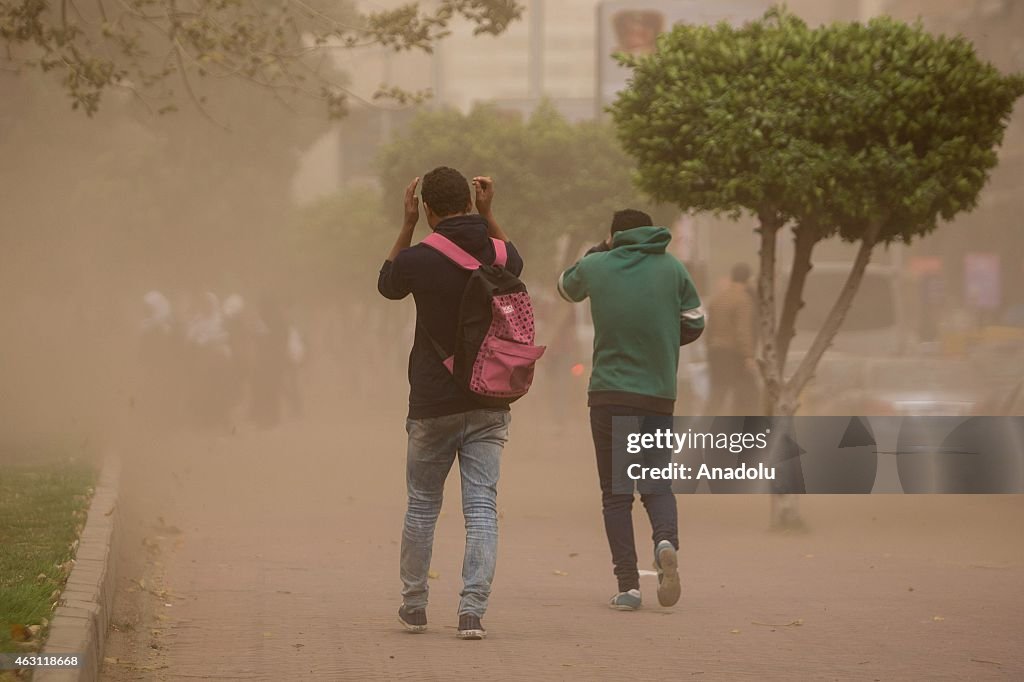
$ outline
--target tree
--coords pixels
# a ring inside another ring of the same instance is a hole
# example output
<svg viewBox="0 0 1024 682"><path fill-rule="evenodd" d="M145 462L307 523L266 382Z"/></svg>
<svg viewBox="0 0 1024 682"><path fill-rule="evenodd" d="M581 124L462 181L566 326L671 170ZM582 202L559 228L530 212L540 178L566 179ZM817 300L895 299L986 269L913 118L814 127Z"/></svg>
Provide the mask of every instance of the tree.
<svg viewBox="0 0 1024 682"><path fill-rule="evenodd" d="M516 0L441 0L424 11L418 2L409 2L394 9L359 13L348 0L287 0L283 2L222 0L60 0L57 6L45 0L0 0L0 44L6 48L6 69L33 69L57 73L74 107L92 115L98 110L103 93L113 88L123 89L162 113L176 109L175 82L199 110L204 110L206 97L195 83L198 78L217 84L225 79L242 80L276 97L289 93L325 101L332 117L344 116L350 98L367 99L349 89L323 56L331 51L380 46L398 51L419 49L430 53L434 44L448 34L450 22L458 16L475 23L475 33L499 34L523 12ZM384 85L371 99L392 98L403 102L422 98L426 93L410 93Z"/></svg>
<svg viewBox="0 0 1024 682"><path fill-rule="evenodd" d="M548 102L542 103L528 119L490 105L477 106L467 115L451 110L425 111L416 117L408 129L381 152L380 175L385 197L399 197L410 179L440 165L452 166L469 175L491 175L497 180L496 212L528 262L532 276L551 277L559 266L559 238L566 239L563 259L576 257L582 244L603 235L615 210L630 206L641 208L650 204L633 186L631 176L633 165L618 144L610 127L594 121L570 123ZM396 199L386 210L400 210L400 202Z"/></svg>
<svg viewBox="0 0 1024 682"><path fill-rule="evenodd" d="M499 33L522 11L514 0L449 0L427 3L410 2L396 9L359 15L350 0L339 0L314 10L310 0L289 0L282 5L196 0L188 6L150 0L64 0L58 8L36 0L0 0L0 69L0 123L7 123L0 153L8 161L8 185L20 187L17 201L8 202L9 226L0 229L5 256L27 265L58 256L73 262L54 269L68 282L86 269L111 258L124 282L213 287L226 272L233 278L259 282L274 268L276 255L268 247L289 219L289 187L302 152L331 125L323 113L324 101L335 116L350 93L340 88L322 97L312 88L318 77L343 86L344 77L337 66L317 68L312 60L367 45L429 51L458 16L475 23L477 33ZM242 53L252 59L274 52L279 65L238 62ZM131 55L118 47L141 26L143 31ZM66 97L88 117L78 117L60 104ZM55 188L72 187L59 202L48 200ZM416 99L416 94L390 89L381 94ZM173 110L184 100L185 106L174 116L151 115ZM76 238L87 244L85 250L70 247ZM32 77L37 69L60 77ZM102 13L110 27L92 20ZM280 52L282 40L296 49ZM178 24L173 40L165 29ZM38 162L60 160L43 169ZM56 239L67 248L52 249ZM194 98L190 107L183 90Z"/></svg>
<svg viewBox="0 0 1024 682"><path fill-rule="evenodd" d="M980 61L967 39L930 35L921 27L882 17L863 23L837 23L813 29L787 11L772 8L760 20L740 27L680 25L660 39L657 53L644 57L621 55L619 61L633 68L633 80L611 108L621 142L637 162L639 187L659 200L671 202L686 211L705 211L737 217L747 213L757 218L761 242L758 287L758 312L761 346L758 364L766 387L765 412L788 417L797 411L800 394L840 328L876 245L911 241L974 207L997 159L996 152L1016 99L1024 93L1024 76L1003 76L991 65ZM791 374L786 373L787 357L816 243L833 236L860 245L843 288L805 356ZM777 236L788 227L794 241L794 260L778 318L775 281Z"/></svg>
<svg viewBox="0 0 1024 682"><path fill-rule="evenodd" d="M353 187L337 194L321 198L297 212L293 223L276 246L280 252L287 253L290 285L302 298L338 300L339 292L364 290L372 286L384 257L393 242L394 234L381 220L382 209L380 192L376 189Z"/></svg>

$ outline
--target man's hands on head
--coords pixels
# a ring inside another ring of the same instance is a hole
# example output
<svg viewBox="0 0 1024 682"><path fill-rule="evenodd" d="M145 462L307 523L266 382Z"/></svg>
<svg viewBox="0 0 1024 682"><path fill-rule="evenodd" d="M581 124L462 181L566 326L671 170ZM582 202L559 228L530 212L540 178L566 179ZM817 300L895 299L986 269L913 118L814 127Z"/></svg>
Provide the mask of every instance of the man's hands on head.
<svg viewBox="0 0 1024 682"><path fill-rule="evenodd" d="M491 215L493 196L494 198L494 183L492 178L487 176L475 176L472 181L475 193L475 202L478 213L485 218Z"/></svg>
<svg viewBox="0 0 1024 682"><path fill-rule="evenodd" d="M410 183L404 192L403 225L386 260L392 263L400 252L411 245L412 237L414 230L419 218L419 200L416 194L416 188L420 179L417 175Z"/></svg>
<svg viewBox="0 0 1024 682"><path fill-rule="evenodd" d="M416 195L416 189L420 179L417 175L406 188L404 198L404 214L403 229L411 230L417 224L419 217L419 199Z"/></svg>
<svg viewBox="0 0 1024 682"><path fill-rule="evenodd" d="M403 212L404 216L402 228L390 253L387 260L393 261L401 250L410 246L414 229L419 219L420 209L420 202L415 192L421 177L416 177L410 182L405 191L403 203ZM509 239L495 219L492 212L492 203L494 195L494 182L492 178L487 176L475 176L472 181L475 192L475 202L478 212L488 223L488 236L508 242Z"/></svg>
<svg viewBox="0 0 1024 682"><path fill-rule="evenodd" d="M486 176L475 176L472 181L475 194L475 201L477 212L488 222L488 233L490 237L508 242L509 238L497 222L492 211L492 203L495 191L493 178Z"/></svg>

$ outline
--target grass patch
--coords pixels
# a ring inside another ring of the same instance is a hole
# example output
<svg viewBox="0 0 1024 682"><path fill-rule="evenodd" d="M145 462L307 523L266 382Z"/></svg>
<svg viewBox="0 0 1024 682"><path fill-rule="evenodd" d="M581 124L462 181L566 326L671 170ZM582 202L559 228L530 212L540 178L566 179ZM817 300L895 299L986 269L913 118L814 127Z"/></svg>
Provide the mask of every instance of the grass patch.
<svg viewBox="0 0 1024 682"><path fill-rule="evenodd" d="M63 588L72 554L71 547L84 525L91 489L95 482L96 471L84 461L63 461L34 464L0 464L0 652L24 651L16 645L14 638L22 639L21 628L42 624L43 619L50 620L54 591Z"/></svg>

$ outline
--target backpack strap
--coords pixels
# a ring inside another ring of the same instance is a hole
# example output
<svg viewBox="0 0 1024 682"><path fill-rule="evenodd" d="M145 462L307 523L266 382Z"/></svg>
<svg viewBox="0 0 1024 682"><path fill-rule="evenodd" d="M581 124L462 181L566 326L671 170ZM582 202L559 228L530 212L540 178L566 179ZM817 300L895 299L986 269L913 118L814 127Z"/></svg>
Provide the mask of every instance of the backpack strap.
<svg viewBox="0 0 1024 682"><path fill-rule="evenodd" d="M439 252L461 268L468 270L477 270L480 266L480 262L471 255L449 239L436 232L432 232L423 239L421 243Z"/></svg>
<svg viewBox="0 0 1024 682"><path fill-rule="evenodd" d="M468 270L477 270L481 265L480 261L464 250L448 238L436 232L432 232L423 239L421 243L439 252L461 268ZM504 241L492 238L491 240L495 251L494 266L505 267L507 260L507 248Z"/></svg>
<svg viewBox="0 0 1024 682"><path fill-rule="evenodd" d="M494 238L490 238L495 250L495 259L493 265L499 267L505 267L507 260L507 250L506 243L502 240Z"/></svg>

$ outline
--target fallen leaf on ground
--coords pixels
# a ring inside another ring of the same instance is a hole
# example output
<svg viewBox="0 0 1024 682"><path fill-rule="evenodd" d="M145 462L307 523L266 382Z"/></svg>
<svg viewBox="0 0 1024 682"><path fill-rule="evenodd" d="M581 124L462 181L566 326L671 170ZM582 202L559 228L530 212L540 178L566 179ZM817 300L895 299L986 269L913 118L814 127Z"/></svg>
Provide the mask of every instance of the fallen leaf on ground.
<svg viewBox="0 0 1024 682"><path fill-rule="evenodd" d="M568 572L567 572L560 570L555 570L554 569L553 574L557 576L569 576Z"/></svg>
<svg viewBox="0 0 1024 682"><path fill-rule="evenodd" d="M428 578L431 579L437 579L441 576L440 575L437 571L432 570L428 571Z"/></svg>
<svg viewBox="0 0 1024 682"><path fill-rule="evenodd" d="M741 631L738 629L731 629L730 632L732 634L740 634Z"/></svg>
<svg viewBox="0 0 1024 682"><path fill-rule="evenodd" d="M933 616L933 621L936 622L940 622L945 620L946 619L942 616Z"/></svg>

